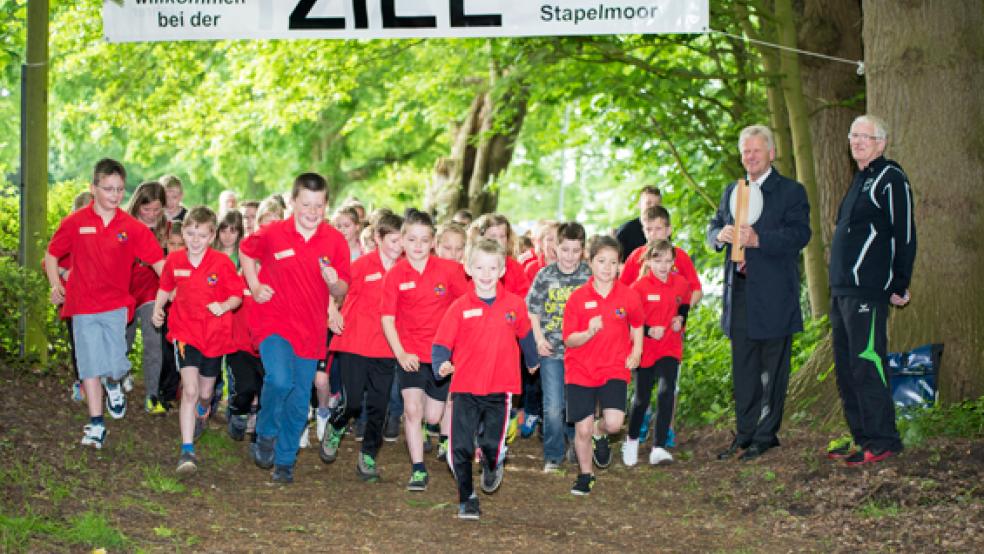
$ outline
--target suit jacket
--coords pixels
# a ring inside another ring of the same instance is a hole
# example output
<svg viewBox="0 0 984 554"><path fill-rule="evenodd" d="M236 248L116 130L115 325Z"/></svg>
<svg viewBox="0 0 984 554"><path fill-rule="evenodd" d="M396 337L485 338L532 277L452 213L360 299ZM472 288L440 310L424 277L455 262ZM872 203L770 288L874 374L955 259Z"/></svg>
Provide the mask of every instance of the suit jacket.
<svg viewBox="0 0 984 554"><path fill-rule="evenodd" d="M809 205L804 187L800 183L782 176L773 167L771 173L762 185L763 203L762 214L753 227L759 236L759 248L746 248L746 289L748 338L757 340L784 337L803 330L800 302L799 253L810 240ZM731 336L732 302L736 268L731 259L731 245L717 243L716 236L725 225L734 224L734 218L730 211L730 194L737 183L733 182L726 187L716 214L710 222L706 237L708 243L717 251L725 251L724 306L721 323L725 335Z"/></svg>

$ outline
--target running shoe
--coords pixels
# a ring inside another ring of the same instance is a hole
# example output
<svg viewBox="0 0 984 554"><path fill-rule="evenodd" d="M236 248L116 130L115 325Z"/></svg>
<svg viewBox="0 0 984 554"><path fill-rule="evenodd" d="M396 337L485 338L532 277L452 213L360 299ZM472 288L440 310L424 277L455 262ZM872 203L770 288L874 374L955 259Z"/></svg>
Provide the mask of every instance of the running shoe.
<svg viewBox="0 0 984 554"><path fill-rule="evenodd" d="M257 437L256 442L250 443L250 451L255 465L263 469L271 469L274 465L274 451L275 437Z"/></svg>
<svg viewBox="0 0 984 554"><path fill-rule="evenodd" d="M126 397L123 391L120 383L107 379L104 384L106 391L106 408L112 418L117 419L122 419L126 413L127 404Z"/></svg>
<svg viewBox="0 0 984 554"><path fill-rule="evenodd" d="M319 455L322 461L327 464L333 463L337 457L337 452L343 435L343 431L337 430L330 423L326 428L324 436L320 444Z"/></svg>
<svg viewBox="0 0 984 554"><path fill-rule="evenodd" d="M121 384L124 392L127 393L131 393L134 387L132 375L131 373L127 373L123 379Z"/></svg>
<svg viewBox="0 0 984 554"><path fill-rule="evenodd" d="M271 475L271 479L275 483L284 485L293 483L294 477L294 465L276 465Z"/></svg>
<svg viewBox="0 0 984 554"><path fill-rule="evenodd" d="M81 381L77 380L73 382L71 399L76 402L81 402L85 400L85 394L82 385Z"/></svg>
<svg viewBox="0 0 984 554"><path fill-rule="evenodd" d="M612 454L607 435L603 435L605 436L593 437L593 461L597 467L603 469L610 466L612 459Z"/></svg>
<svg viewBox="0 0 984 554"><path fill-rule="evenodd" d="M439 441L437 453L436 457L438 461L447 463L447 458L449 447L449 439L445 438L445 439Z"/></svg>
<svg viewBox="0 0 984 554"><path fill-rule="evenodd" d="M356 469L359 477L366 481L375 482L379 477L379 472L374 458L370 455L363 452L359 453Z"/></svg>
<svg viewBox="0 0 984 554"><path fill-rule="evenodd" d="M356 441L363 441L365 433L367 422L360 417L354 424L353 428Z"/></svg>
<svg viewBox="0 0 984 554"><path fill-rule="evenodd" d="M88 424L84 426L84 435L80 443L85 446L91 446L97 449L101 449L108 431L106 430L105 426L101 425Z"/></svg>
<svg viewBox="0 0 984 554"><path fill-rule="evenodd" d="M236 441L243 441L245 438L248 422L248 415L230 415L228 419L227 431L230 438Z"/></svg>
<svg viewBox="0 0 984 554"><path fill-rule="evenodd" d="M550 473L561 470L561 465L559 462L549 461L545 461L543 468L543 473Z"/></svg>
<svg viewBox="0 0 984 554"><path fill-rule="evenodd" d="M571 494L579 496L585 496L590 494L596 481L595 475L589 474L579 474L576 479L571 489Z"/></svg>
<svg viewBox="0 0 984 554"><path fill-rule="evenodd" d="M656 447L650 452L649 461L650 465L658 465L673 462L673 457L665 448Z"/></svg>
<svg viewBox="0 0 984 554"><path fill-rule="evenodd" d="M400 429L400 417L387 417L383 431L383 439L387 442L393 442L398 441Z"/></svg>
<svg viewBox="0 0 984 554"><path fill-rule="evenodd" d="M330 417L330 412L323 416L319 414L321 413L316 414L316 437L319 442L323 440L324 433Z"/></svg>
<svg viewBox="0 0 984 554"><path fill-rule="evenodd" d="M621 451L623 464L628 467L634 467L638 462L639 439L634 440L626 438L622 445Z"/></svg>
<svg viewBox="0 0 984 554"><path fill-rule="evenodd" d="M852 438L847 437L841 437L841 438L830 441L826 453L827 458L833 460L842 460L848 458L854 454L858 450L854 447Z"/></svg>
<svg viewBox="0 0 984 554"><path fill-rule="evenodd" d="M195 473L197 469L197 458L194 452L182 452L179 459L176 469L176 472L180 475L189 475Z"/></svg>
<svg viewBox="0 0 984 554"><path fill-rule="evenodd" d="M669 428L668 430L667 439L664 448L673 448L676 446L675 435L673 428Z"/></svg>
<svg viewBox="0 0 984 554"><path fill-rule="evenodd" d="M459 504L459 509L457 515L458 519L469 520L479 520L481 512L479 504L479 500L476 495L473 494L468 500Z"/></svg>
<svg viewBox="0 0 984 554"><path fill-rule="evenodd" d="M166 415L167 411L164 406L156 397L152 396L148 396L145 400L145 410L147 414L154 415Z"/></svg>
<svg viewBox="0 0 984 554"><path fill-rule="evenodd" d="M638 437L640 442L645 442L647 440L653 414L651 406L646 409L646 411L643 418Z"/></svg>
<svg viewBox="0 0 984 554"><path fill-rule="evenodd" d="M195 419L195 424L193 440L197 441L205 430L208 422L208 418L210 411L206 411L203 416L199 406L199 411Z"/></svg>
<svg viewBox="0 0 984 554"><path fill-rule="evenodd" d="M506 443L511 444L515 439L517 435L518 427L518 412L511 412L506 434Z"/></svg>
<svg viewBox="0 0 984 554"><path fill-rule="evenodd" d="M882 461L890 457L897 455L899 453L889 450L887 450L876 453L869 450L860 450L845 459L846 466L855 467L868 464L874 464Z"/></svg>
<svg viewBox="0 0 984 554"><path fill-rule="evenodd" d="M523 422L519 429L521 437L525 439L532 437L541 421L540 417L534 414L530 414L525 417Z"/></svg>
<svg viewBox="0 0 984 554"><path fill-rule="evenodd" d="M418 492L426 490L429 482L429 474L425 471L412 471L410 478L407 485L407 490Z"/></svg>
<svg viewBox="0 0 984 554"><path fill-rule="evenodd" d="M310 446L309 427L307 424L303 427L299 440L299 448L306 448Z"/></svg>
<svg viewBox="0 0 984 554"><path fill-rule="evenodd" d="M483 470L481 482L481 488L484 493L489 494L495 493L501 485L504 474L504 464L500 462L494 470L490 470L487 464L483 464Z"/></svg>

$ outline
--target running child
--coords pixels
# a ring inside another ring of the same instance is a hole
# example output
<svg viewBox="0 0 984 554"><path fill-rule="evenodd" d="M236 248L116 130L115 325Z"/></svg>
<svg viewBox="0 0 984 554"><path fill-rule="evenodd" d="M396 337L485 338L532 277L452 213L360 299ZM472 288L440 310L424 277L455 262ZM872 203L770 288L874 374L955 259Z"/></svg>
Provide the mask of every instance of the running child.
<svg viewBox="0 0 984 554"><path fill-rule="evenodd" d="M361 230L361 222L358 211L355 207L349 206L344 206L337 211L332 219L332 223L337 230L341 232L348 244L350 252L351 261L354 261L363 254L359 238L359 234Z"/></svg>
<svg viewBox="0 0 984 554"><path fill-rule="evenodd" d="M626 285L630 285L638 279L645 271L644 257L650 244L654 241L669 240L672 233L670 212L664 206L656 206L645 209L641 217L644 233L647 243L633 251L626 260L619 279ZM703 296L701 283L698 274L690 257L682 248L674 247L674 263L671 269L673 273L681 275L688 283L691 289L688 304L695 307Z"/></svg>
<svg viewBox="0 0 984 554"><path fill-rule="evenodd" d="M183 222L184 249L168 255L153 308L154 325L162 326L165 318L164 305L172 299L168 317L169 330L167 338L174 345L182 386L179 420L181 447L177 470L180 475L196 472L198 463L193 444L204 430L209 415L213 390L221 368L222 357L235 350L232 340L232 311L241 306L243 283L230 259L225 255L209 246L215 239L217 220L215 213L202 205L189 211Z"/></svg>
<svg viewBox="0 0 984 554"><path fill-rule="evenodd" d="M168 345L162 339L162 364L157 395L159 400L166 411L170 410L173 402L177 401L177 394L180 383L180 375L173 345ZM182 236L182 221L176 220L170 222L165 248L165 255L170 254L184 248L184 240ZM165 307L165 320L160 330L162 337L166 337L168 332L167 319L166 314L167 310Z"/></svg>
<svg viewBox="0 0 984 554"><path fill-rule="evenodd" d="M128 290L134 261L139 259L147 263L159 274L164 264L161 247L147 226L118 208L125 193L126 170L118 161L104 158L95 165L90 190L94 199L88 206L67 216L59 225L48 246L44 261L45 270L51 289L50 300L54 305L62 304L61 317L71 317L80 377L83 383L90 421L84 426L83 445L101 448L107 435L103 415L103 390L99 379L106 378L107 408L113 417L122 418L126 410L126 399L119 381L125 377L131 367L126 355L125 331L129 315L135 307ZM59 276L58 260L71 254L70 278L63 285Z"/></svg>
<svg viewBox="0 0 984 554"><path fill-rule="evenodd" d="M429 479L423 456L424 452L422 421L438 425L444 414L450 379L437 379L431 368L431 346L439 321L451 303L469 288L460 264L431 255L434 227L429 214L409 209L402 228L402 238L405 257L389 270L384 279L381 309L381 321L384 334L401 369L398 373L398 380L404 403L404 430L412 467L407 489L411 491L426 491Z"/></svg>
<svg viewBox="0 0 984 554"><path fill-rule="evenodd" d="M153 307L159 284L158 274L146 264L136 261L131 274L130 293L134 298L136 307L134 318L127 326L126 333L128 353L132 349L139 320L143 344L142 355L142 369L144 377L145 391L144 410L151 415L162 415L167 412L158 396L162 366L163 345L161 331L153 322ZM165 187L157 182L145 182L138 186L131 198L126 211L149 228L160 246L165 243L170 225L163 212L166 195Z"/></svg>
<svg viewBox="0 0 984 554"><path fill-rule="evenodd" d="M184 193L182 181L176 175L164 175L159 180L160 184L164 187L165 191L164 217L170 222L181 222L187 214L188 210L182 203Z"/></svg>
<svg viewBox="0 0 984 554"><path fill-rule="evenodd" d="M544 221L538 227L533 241L534 247L534 255L529 258L524 264L524 273L531 284L539 270L557 261L556 249L558 240L557 233L560 223L553 221Z"/></svg>
<svg viewBox="0 0 984 554"><path fill-rule="evenodd" d="M444 315L433 341L432 356L437 374L441 379L451 375L450 393L454 403L451 431L451 454L449 462L457 483L459 504L458 518L478 520L480 514L479 501L473 490L472 473L476 434L483 454L481 488L487 494L493 494L501 485L506 451L505 434L512 395L521 392L521 376L516 364L521 344L530 372L535 371L540 363L523 298L507 291L499 281L505 271L505 252L497 242L483 238L470 247L466 269L472 278L473 289L455 301Z"/></svg>
<svg viewBox="0 0 984 554"><path fill-rule="evenodd" d="M464 255L467 238L466 232L464 228L454 223L448 223L438 227L435 242L435 254L439 257L461 263L463 262Z"/></svg>
<svg viewBox="0 0 984 554"><path fill-rule="evenodd" d="M565 455L565 443L573 449L574 429L565 419L565 384L564 343L562 335L565 307L572 292L586 283L591 276L591 270L583 258L586 235L584 228L577 222L566 222L557 227L557 262L548 265L537 273L526 299L541 365L539 370L543 401L543 452L545 473L559 469Z"/></svg>
<svg viewBox="0 0 984 554"><path fill-rule="evenodd" d="M239 245L245 234L245 228L242 214L238 211L228 211L218 225L218 230L212 248L228 256L238 271L239 265Z"/></svg>
<svg viewBox="0 0 984 554"><path fill-rule="evenodd" d="M375 481L379 476L376 460L381 443L385 416L397 367L396 361L383 333L379 298L382 294L385 274L394 266L402 254L402 238L400 232L403 222L401 216L385 215L375 223L377 249L355 261L352 266L352 284L341 308L342 332L334 337L328 349L338 357L344 402L333 413L324 432L319 453L323 463L335 462L339 445L350 421L358 419L362 410L364 395L367 415L361 450L356 465L357 474L364 480Z"/></svg>
<svg viewBox="0 0 984 554"><path fill-rule="evenodd" d="M275 466L272 476L274 482L285 484L293 482L294 469L301 433L306 430L311 389L318 360L325 358L328 324L327 319L329 295L339 300L346 294L350 277L349 252L344 237L323 219L328 201L326 180L316 173L305 173L295 179L291 197L294 212L287 220L267 223L240 244L240 260L244 275L255 302L249 314L254 343L258 345L265 372L256 427L257 439L250 449L254 463L265 470Z"/></svg>
<svg viewBox="0 0 984 554"><path fill-rule="evenodd" d="M680 275L672 272L674 261L674 247L666 239L650 242L643 260L649 270L631 285L642 301L645 317L642 361L636 372L636 384L630 413L627 437L622 446L623 463L630 467L637 464L641 428L651 399L653 386L658 380L658 405L653 446L648 462L653 465L672 462L673 458L666 448L675 401L676 383L683 350L683 331L691 294L690 284Z"/></svg>
<svg viewBox="0 0 984 554"><path fill-rule="evenodd" d="M611 452L607 435L618 431L623 423L628 383L632 369L638 367L642 353L644 313L637 294L617 279L620 251L619 243L611 236L595 236L589 244L589 260L592 276L587 283L572 293L565 307L563 326L563 337L566 348L564 357L568 421L575 424L575 449L580 471L570 493L577 495L589 495L596 481L592 471L592 459L600 469L611 464ZM603 414L596 423L594 416L598 404Z"/></svg>

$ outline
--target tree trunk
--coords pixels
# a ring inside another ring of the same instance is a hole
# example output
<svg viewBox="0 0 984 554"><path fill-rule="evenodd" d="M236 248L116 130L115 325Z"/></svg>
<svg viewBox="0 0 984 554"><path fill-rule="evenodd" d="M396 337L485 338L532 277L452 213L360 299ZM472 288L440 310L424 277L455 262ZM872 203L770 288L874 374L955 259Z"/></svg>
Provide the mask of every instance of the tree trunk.
<svg viewBox="0 0 984 554"><path fill-rule="evenodd" d="M779 55L783 89L793 141L796 177L804 186L811 205L810 222L813 235L804 252L806 278L812 316L818 317L829 312L829 289L826 266L824 262L820 212L816 208L819 204L815 174L812 139L810 135L809 114L803 92L803 87L798 59L795 53L783 50ZM795 48L797 44L795 23L791 0L775 0L775 14L780 44Z"/></svg>
<svg viewBox="0 0 984 554"><path fill-rule="evenodd" d="M911 287L912 305L894 313L889 320L890 350L907 350L924 343L943 342L945 353L939 384L942 398L950 402L984 395L984 294L979 284L984 271L984 221L981 197L981 177L984 173L984 111L980 94L984 87L984 0L947 1L941 0L864 0L863 9L868 112L885 118L890 130L886 155L898 161L907 171L914 194L919 247Z"/></svg>
<svg viewBox="0 0 984 554"><path fill-rule="evenodd" d="M24 101L26 122L22 172L24 176L22 235L22 252L21 265L31 271L40 272L39 262L44 257L47 226L48 156L47 132L48 26L49 9L47 0L32 0L27 7L28 25ZM39 359L44 364L47 360L46 313L47 307L46 298L33 301L28 299L24 317L26 321L24 342L26 354Z"/></svg>

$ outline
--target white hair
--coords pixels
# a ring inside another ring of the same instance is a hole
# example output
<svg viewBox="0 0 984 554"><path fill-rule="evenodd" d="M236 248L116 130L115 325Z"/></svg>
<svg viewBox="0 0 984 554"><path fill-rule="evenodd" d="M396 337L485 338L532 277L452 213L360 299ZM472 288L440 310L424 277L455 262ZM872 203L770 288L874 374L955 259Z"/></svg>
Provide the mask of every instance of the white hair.
<svg viewBox="0 0 984 554"><path fill-rule="evenodd" d="M775 151L775 143L773 134L770 128L764 125L754 125L748 126L741 130L738 141L739 151L741 151L745 142L749 137L756 136L762 137L765 141L769 151Z"/></svg>
<svg viewBox="0 0 984 554"><path fill-rule="evenodd" d="M888 127L884 120L877 116L869 114L865 114L857 117L852 123L851 128L852 128L859 123L866 123L871 124L874 128L876 138L883 139L887 139L888 135Z"/></svg>

